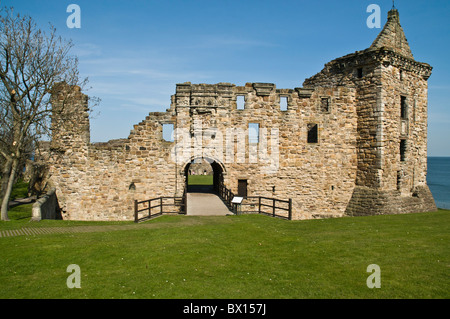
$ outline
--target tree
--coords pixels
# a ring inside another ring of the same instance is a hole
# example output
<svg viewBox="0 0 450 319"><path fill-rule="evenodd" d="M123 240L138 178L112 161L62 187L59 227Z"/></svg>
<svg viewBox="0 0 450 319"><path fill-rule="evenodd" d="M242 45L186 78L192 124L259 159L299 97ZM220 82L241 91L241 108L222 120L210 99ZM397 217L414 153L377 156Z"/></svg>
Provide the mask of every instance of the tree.
<svg viewBox="0 0 450 319"><path fill-rule="evenodd" d="M79 80L78 59L68 53L73 46L72 42L57 36L55 28L51 26L47 33L38 28L37 24L28 16L15 15L12 9L0 9L0 157L2 157L2 193L1 220L8 220L8 205L12 189L20 166L27 157L30 144L50 135L50 126L52 113L51 100L51 90L58 83L64 83L71 87L84 87L87 83L87 79Z"/></svg>

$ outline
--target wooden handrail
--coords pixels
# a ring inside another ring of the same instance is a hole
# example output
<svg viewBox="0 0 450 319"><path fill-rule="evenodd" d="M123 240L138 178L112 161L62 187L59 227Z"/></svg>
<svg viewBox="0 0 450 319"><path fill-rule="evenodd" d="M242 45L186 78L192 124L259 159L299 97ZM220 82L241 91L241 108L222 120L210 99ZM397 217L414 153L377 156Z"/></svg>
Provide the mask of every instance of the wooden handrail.
<svg viewBox="0 0 450 319"><path fill-rule="evenodd" d="M172 196L174 197L164 196L154 198L150 199L141 201L135 200L134 203L134 222L137 223L140 221L151 219L153 217L169 213L178 213L174 212L164 211L164 207L173 206L177 206L181 207L186 213L185 206L185 200L184 196L180 197ZM166 199L173 199L175 203L171 204L166 204L162 201ZM139 218L139 213L144 211L148 211L148 215L142 218ZM159 213L152 214L152 209L160 207ZM139 205L146 203L149 205L139 210ZM153 201L159 201L159 204L152 206L151 203ZM177 199L181 201L181 204L176 203Z"/></svg>
<svg viewBox="0 0 450 319"><path fill-rule="evenodd" d="M292 220L292 199L284 200L262 196L245 196L244 199L258 199L258 203L244 203L240 205L258 205L258 214L267 214L276 217L287 218L282 215L276 214L276 209L287 211L288 215L287 219ZM221 181L218 186L218 191L219 195L228 207L233 209L233 213L236 207L231 203L234 196L233 192L224 185ZM272 208L271 214L262 211L261 207L268 207ZM281 207L276 205L277 202L288 204L288 207ZM270 200L272 204L266 204L261 201L264 200Z"/></svg>

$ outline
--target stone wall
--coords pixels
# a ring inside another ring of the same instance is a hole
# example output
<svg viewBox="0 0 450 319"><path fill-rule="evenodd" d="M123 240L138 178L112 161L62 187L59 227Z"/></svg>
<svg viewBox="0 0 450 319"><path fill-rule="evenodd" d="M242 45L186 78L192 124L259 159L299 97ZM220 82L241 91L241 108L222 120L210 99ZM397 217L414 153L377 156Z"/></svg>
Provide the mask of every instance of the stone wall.
<svg viewBox="0 0 450 319"><path fill-rule="evenodd" d="M288 199L293 198L294 218L310 218L317 215L342 216L352 192L356 170L356 111L354 103L355 90L343 87L312 90L297 89L277 89L273 83L247 83L244 87L220 83L215 85L193 85L186 83L177 87L177 93L172 100L178 102L171 106L178 111L176 126L203 138L203 149L196 155L214 159L221 163L225 169L223 176L224 182L234 193L238 193L238 180L247 180L248 196L257 195ZM237 138L232 147L230 156L226 136L228 129L244 131L242 142ZM249 123L259 123L260 141L256 145L249 142ZM310 122L318 125L318 143L307 143L307 129ZM215 152L222 147L223 151L214 155L207 152L211 137L211 130L216 136L212 143L216 145ZM238 96L245 96L245 109L237 109L236 101ZM280 97L286 97L288 101L287 111L280 110ZM329 99L329 111L320 111L322 99ZM183 162L178 167L180 186L184 183ZM191 143L191 156L195 154L195 135ZM201 131L195 132L196 122L201 123ZM217 93L226 86L226 96ZM263 131L268 132L267 140L263 141ZM275 131L275 138L269 135ZM200 102L200 97L208 102ZM267 152L267 156L262 156L263 152Z"/></svg>
<svg viewBox="0 0 450 319"><path fill-rule="evenodd" d="M32 211L32 221L39 221L43 219L61 219L60 209L58 201L56 194L56 189L52 187L45 195L40 198L33 204Z"/></svg>
<svg viewBox="0 0 450 319"><path fill-rule="evenodd" d="M53 138L49 152L51 156L49 178L57 193L65 219L103 220L133 220L133 202L163 196L183 196L191 163L197 160L207 160L210 164L216 185L220 180L237 195L240 181L245 181L248 196L267 196L286 200L292 197L293 219L302 219L392 213L403 213L435 210L434 201L426 183L427 129L427 81L432 69L428 64L415 61L399 23L398 12L391 10L387 24L370 48L350 54L327 63L322 71L306 80L301 88L278 88L273 83L247 83L241 87L230 83L204 84L178 83L167 112L153 112L133 128L128 138L102 143L90 143L87 98L77 88L59 87L54 91L54 106L56 111L53 118ZM163 131L169 124L174 128L173 140L164 136ZM280 107L285 98L288 104L286 110ZM238 99L245 99L244 107L238 106Z"/></svg>
<svg viewBox="0 0 450 319"><path fill-rule="evenodd" d="M68 148L66 143L58 149L58 157L54 156L50 175L53 185L57 188L64 218L75 219L112 220L132 219L134 199L142 200L162 196L182 196L186 179L186 166L195 158L204 157L221 164L221 177L226 185L236 193L238 180L247 179L249 196L255 195L268 196L284 199L293 198L294 218L310 218L316 216L342 216L352 193L356 171L356 109L354 105L355 90L346 87L326 88L314 90L294 89L277 89L274 84L252 83L241 86L220 83L215 85L194 85L186 83L178 85L169 111L161 113L152 113L142 122L135 126L127 139L91 144L88 139L76 138L78 147ZM182 132L175 142L165 141L162 134L164 124L171 124ZM307 130L310 123L318 124L318 143L307 143ZM252 143L249 139L249 123L259 123L259 141ZM181 160L174 150L183 136L189 156ZM245 96L245 109L237 109L236 99L241 94ZM286 97L288 101L287 111L280 110L280 97ZM328 100L328 111L321 110L323 98ZM229 132L235 133L232 140L227 138ZM202 143L201 149L196 146L200 138ZM89 135L84 131L78 134L84 137Z"/></svg>
<svg viewBox="0 0 450 319"><path fill-rule="evenodd" d="M333 86L338 84L356 88L357 126L357 157L358 165L355 191L347 211L349 215L370 214L367 209L371 206L374 213L395 211L410 212L419 210L428 211L435 210L434 202L426 184L427 136L427 80L431 73L431 68L428 64L417 62L385 48L377 49L370 48L332 61L325 66L323 71L303 83L307 87ZM421 205L415 196L420 188L422 197L428 196ZM400 144L403 139L405 142L402 156ZM404 110L402 115L402 102Z"/></svg>

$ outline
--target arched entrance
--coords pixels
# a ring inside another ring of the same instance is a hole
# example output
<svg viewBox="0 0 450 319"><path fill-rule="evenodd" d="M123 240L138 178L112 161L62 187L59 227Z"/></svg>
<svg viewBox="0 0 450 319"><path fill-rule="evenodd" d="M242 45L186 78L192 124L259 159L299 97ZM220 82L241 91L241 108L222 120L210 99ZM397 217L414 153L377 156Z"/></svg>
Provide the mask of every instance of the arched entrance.
<svg viewBox="0 0 450 319"><path fill-rule="evenodd" d="M224 166L219 162L215 160L202 158L196 159L194 158L184 166L184 171L185 179L187 194L186 193L187 203L186 215L201 215L205 216L218 215L226 215L231 213L217 193L220 183L223 183L223 177L225 170ZM200 176L203 178L194 178L195 183L190 183L190 177L196 177ZM206 180L206 183L202 183L201 180Z"/></svg>
<svg viewBox="0 0 450 319"><path fill-rule="evenodd" d="M218 191L218 187L220 183L223 183L223 177L225 170L224 165L215 160L208 158L194 158L185 165L184 172L186 186L187 192L208 192L212 193Z"/></svg>

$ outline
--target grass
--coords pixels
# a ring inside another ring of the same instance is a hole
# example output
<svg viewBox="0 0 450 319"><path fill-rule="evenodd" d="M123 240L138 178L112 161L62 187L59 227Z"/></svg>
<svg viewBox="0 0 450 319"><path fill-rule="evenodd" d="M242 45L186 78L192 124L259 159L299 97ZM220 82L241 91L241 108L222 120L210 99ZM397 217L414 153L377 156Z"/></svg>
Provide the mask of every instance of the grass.
<svg viewBox="0 0 450 319"><path fill-rule="evenodd" d="M450 211L441 210L433 213L345 218L323 220L287 221L259 215L245 215L220 217L164 216L140 225L136 230L123 230L101 233L86 233L12 237L0 238L0 298L233 298L296 298L450 298L449 272L450 260L449 239ZM78 264L81 270L81 289L68 289L65 283L69 275L66 271L69 264ZM369 264L378 264L381 270L381 289L369 289L365 283L369 274L366 270ZM42 221L36 224L52 226L56 223L67 225L68 221ZM0 223L0 231L15 223L24 223L21 218L8 223Z"/></svg>
<svg viewBox="0 0 450 319"><path fill-rule="evenodd" d="M17 199L24 198L28 197L28 187L29 183L22 180L19 180L16 184L15 183L11 192L10 201ZM2 199L0 199L0 206L2 202Z"/></svg>
<svg viewBox="0 0 450 319"><path fill-rule="evenodd" d="M211 175L188 175L188 185L213 185L213 176Z"/></svg>
<svg viewBox="0 0 450 319"><path fill-rule="evenodd" d="M26 204L13 207L8 211L8 216L11 221L0 221L0 230L9 230L20 229L26 227L61 227L82 226L115 225L120 225L133 224L132 221L125 222L115 221L107 221L109 222L101 221L94 222L90 221L83 221L61 220L43 220L39 222L31 221L31 217L32 203L30 204Z"/></svg>
<svg viewBox="0 0 450 319"><path fill-rule="evenodd" d="M22 180L19 180L13 187L10 200L16 200L14 199L24 198L28 197L28 187L29 183Z"/></svg>

